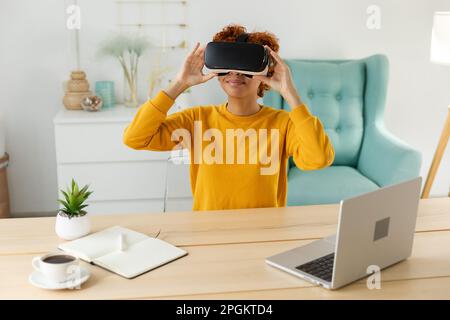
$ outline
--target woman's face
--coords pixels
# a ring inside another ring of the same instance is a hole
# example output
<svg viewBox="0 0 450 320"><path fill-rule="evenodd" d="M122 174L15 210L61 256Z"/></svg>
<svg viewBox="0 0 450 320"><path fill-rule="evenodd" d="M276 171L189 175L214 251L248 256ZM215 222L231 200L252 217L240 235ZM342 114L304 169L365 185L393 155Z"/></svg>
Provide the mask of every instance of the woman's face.
<svg viewBox="0 0 450 320"><path fill-rule="evenodd" d="M258 88L261 82L260 80L256 80L252 78L247 77L240 73L234 72L230 72L223 76L219 76L218 79L222 88L228 96L239 98L251 96L258 98L257 94Z"/></svg>

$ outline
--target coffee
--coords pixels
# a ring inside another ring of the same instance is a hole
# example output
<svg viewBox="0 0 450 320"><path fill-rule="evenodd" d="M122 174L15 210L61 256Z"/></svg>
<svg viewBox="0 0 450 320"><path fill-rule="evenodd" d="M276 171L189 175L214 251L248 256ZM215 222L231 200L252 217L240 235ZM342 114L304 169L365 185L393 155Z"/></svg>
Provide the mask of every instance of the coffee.
<svg viewBox="0 0 450 320"><path fill-rule="evenodd" d="M71 262L75 260L75 257L68 255L54 255L44 258L42 261L46 263L55 264L61 264Z"/></svg>
<svg viewBox="0 0 450 320"><path fill-rule="evenodd" d="M79 261L77 257L70 255L72 254L55 252L39 257L34 257L31 263L34 269L42 273L45 277L47 279L52 282L61 283L67 281L68 277L75 274L76 277L77 273L77 270L79 270Z"/></svg>

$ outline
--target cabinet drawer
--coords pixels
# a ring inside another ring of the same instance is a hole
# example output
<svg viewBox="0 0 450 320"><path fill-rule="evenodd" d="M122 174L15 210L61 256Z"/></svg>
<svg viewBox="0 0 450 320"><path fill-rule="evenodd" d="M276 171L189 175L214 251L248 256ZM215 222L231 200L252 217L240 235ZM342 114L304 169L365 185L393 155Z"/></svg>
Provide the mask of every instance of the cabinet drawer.
<svg viewBox="0 0 450 320"><path fill-rule="evenodd" d="M166 212L173 212L188 211L192 211L193 201L194 200L190 197L186 198L168 198L166 204Z"/></svg>
<svg viewBox="0 0 450 320"><path fill-rule="evenodd" d="M162 213L164 210L164 199L149 199L147 200L126 200L92 201L86 201L89 205L86 209L88 213L93 215L116 214L143 214ZM191 211L193 202L192 198L177 198L173 199L168 199L166 206L166 212L172 212Z"/></svg>
<svg viewBox="0 0 450 320"><path fill-rule="evenodd" d="M163 152L140 150L134 150L126 146L123 142L123 133L128 123L67 123L55 125L55 139L57 162L62 163L99 162L135 161L142 160L162 160L168 158L169 152Z"/></svg>
<svg viewBox="0 0 450 320"><path fill-rule="evenodd" d="M91 188L94 192L89 198L93 200L116 200L139 199L151 199L164 197L164 191L166 167L166 161L136 161L138 162L109 163L67 164L58 165L58 185L60 189L70 185L72 177L82 186L89 183Z"/></svg>
<svg viewBox="0 0 450 320"><path fill-rule="evenodd" d="M192 197L191 187L190 182L190 164L177 164L170 161L167 164L167 198L187 198Z"/></svg>
<svg viewBox="0 0 450 320"><path fill-rule="evenodd" d="M89 206L85 208L88 212L88 213L93 215L114 214L131 214L136 213L140 214L145 213L159 213L163 212L163 199L152 199L150 200L130 200L108 201L88 201Z"/></svg>

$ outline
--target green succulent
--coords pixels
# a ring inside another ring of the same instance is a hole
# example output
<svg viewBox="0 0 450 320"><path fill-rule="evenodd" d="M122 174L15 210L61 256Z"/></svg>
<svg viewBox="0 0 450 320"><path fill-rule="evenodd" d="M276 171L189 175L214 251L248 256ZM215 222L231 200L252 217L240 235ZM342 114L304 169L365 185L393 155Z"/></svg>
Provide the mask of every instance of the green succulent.
<svg viewBox="0 0 450 320"><path fill-rule="evenodd" d="M63 208L59 209L59 214L70 218L83 216L88 213L83 209L89 205L84 203L87 199L93 192L88 190L89 185L85 185L81 190L77 184L72 177L71 189L67 188L67 191L60 190L64 196L64 200L58 198L58 202L63 205Z"/></svg>

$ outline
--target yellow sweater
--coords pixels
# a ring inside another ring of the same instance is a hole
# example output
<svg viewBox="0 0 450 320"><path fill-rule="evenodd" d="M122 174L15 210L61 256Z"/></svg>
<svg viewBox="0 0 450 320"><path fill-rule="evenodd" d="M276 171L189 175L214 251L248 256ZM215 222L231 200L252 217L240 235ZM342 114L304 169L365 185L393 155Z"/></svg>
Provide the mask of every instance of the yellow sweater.
<svg viewBox="0 0 450 320"><path fill-rule="evenodd" d="M330 165L334 159L334 149L319 120L310 113L306 105L297 106L290 112L262 105L258 112L249 116L239 116L231 113L226 109L227 104L196 106L167 116L167 112L175 101L161 90L157 95L140 107L132 122L125 130L123 139L126 145L136 150L170 151L182 141L182 146L190 150L190 167L191 189L193 196L193 210L213 210L243 208L279 207L286 205L287 183L287 161L291 155L297 167L303 170L320 169Z"/></svg>

